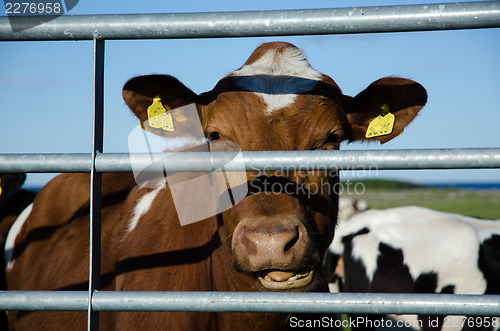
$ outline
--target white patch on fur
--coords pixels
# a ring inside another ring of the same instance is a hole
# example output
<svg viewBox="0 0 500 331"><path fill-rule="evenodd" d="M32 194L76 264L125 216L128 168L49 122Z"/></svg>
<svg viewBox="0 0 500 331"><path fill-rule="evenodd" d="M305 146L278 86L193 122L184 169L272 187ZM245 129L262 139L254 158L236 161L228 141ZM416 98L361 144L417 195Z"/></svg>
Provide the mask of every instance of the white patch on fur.
<svg viewBox="0 0 500 331"><path fill-rule="evenodd" d="M279 53L274 49L270 49L254 62L241 68L233 73L234 76L247 77L253 76L251 79L243 79L238 81L239 87L248 90L253 91L266 102L268 108L264 111L268 114L275 110L281 109L291 105L295 101L297 94L307 92L313 89L318 81L322 80L322 74L312 68L307 61L303 52L299 49L289 47L283 53Z"/></svg>
<svg viewBox="0 0 500 331"><path fill-rule="evenodd" d="M11 270L13 268L14 262L12 258L15 245L15 241L23 226L26 221L32 210L33 204L28 205L19 216L10 229L5 242L4 253L5 261L7 270Z"/></svg>
<svg viewBox="0 0 500 331"><path fill-rule="evenodd" d="M328 285L330 294L331 293L340 293L339 281L337 279L337 281L333 283L329 283Z"/></svg>
<svg viewBox="0 0 500 331"><path fill-rule="evenodd" d="M138 223L141 217L146 214L149 210L153 202L157 195L162 189L166 187L164 178L157 183L156 188L142 196L135 206L134 213L133 217L130 219L125 236L134 230Z"/></svg>
<svg viewBox="0 0 500 331"><path fill-rule="evenodd" d="M366 274L370 282L372 281L375 272L377 268L377 261L379 253L379 241L369 233L365 234L359 235L353 238L352 243L352 256L354 259L362 261L364 266L366 270Z"/></svg>

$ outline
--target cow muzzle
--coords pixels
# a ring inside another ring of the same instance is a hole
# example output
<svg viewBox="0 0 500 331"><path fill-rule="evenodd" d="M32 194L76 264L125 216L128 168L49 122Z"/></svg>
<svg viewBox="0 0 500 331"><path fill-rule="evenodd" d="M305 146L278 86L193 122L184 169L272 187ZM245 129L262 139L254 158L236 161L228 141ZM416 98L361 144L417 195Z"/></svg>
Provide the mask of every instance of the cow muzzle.
<svg viewBox="0 0 500 331"><path fill-rule="evenodd" d="M313 280L316 255L312 253L313 250L304 224L299 219L288 217L274 217L270 219L265 217L258 219L248 219L239 223L234 231L232 245L234 257L234 264L237 270L248 273L253 273L258 281L265 289L274 290L288 290L308 286Z"/></svg>

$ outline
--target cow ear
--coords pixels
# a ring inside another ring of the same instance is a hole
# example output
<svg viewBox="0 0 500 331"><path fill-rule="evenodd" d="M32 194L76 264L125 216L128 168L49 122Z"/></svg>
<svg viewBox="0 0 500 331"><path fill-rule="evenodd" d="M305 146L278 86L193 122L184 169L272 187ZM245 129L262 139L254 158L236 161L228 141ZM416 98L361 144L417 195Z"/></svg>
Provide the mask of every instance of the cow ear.
<svg viewBox="0 0 500 331"><path fill-rule="evenodd" d="M373 83L363 91L353 98L348 99L346 103L346 109L347 117L351 127L351 141L378 141L384 143L394 138L403 132L403 130L416 116L427 100L427 94L425 89L421 85L414 81L406 79L393 77L379 79ZM377 129L373 130L375 126L388 126L393 125L392 130L388 130L376 133ZM367 131L370 125L370 130L367 136Z"/></svg>
<svg viewBox="0 0 500 331"><path fill-rule="evenodd" d="M144 124L148 119L147 109L153 104L155 98L159 98L162 105L167 111L173 109L197 102L198 96L174 77L167 75L149 75L136 77L131 79L124 85L122 94L125 102L132 111L139 119Z"/></svg>

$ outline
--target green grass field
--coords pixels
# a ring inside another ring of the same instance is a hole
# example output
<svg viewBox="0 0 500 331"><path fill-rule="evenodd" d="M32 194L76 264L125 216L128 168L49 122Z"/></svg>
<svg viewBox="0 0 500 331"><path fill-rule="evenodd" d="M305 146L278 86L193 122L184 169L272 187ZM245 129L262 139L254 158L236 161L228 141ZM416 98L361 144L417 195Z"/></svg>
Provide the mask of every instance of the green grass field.
<svg viewBox="0 0 500 331"><path fill-rule="evenodd" d="M391 181L387 181L379 182L371 181L366 184L366 191L362 194L358 195L354 194L341 194L342 197L360 198L365 200L370 204L370 208L377 209L383 209L400 206L416 205L442 211L455 213L483 218L494 219L500 219L500 190L467 190L452 188L445 188L441 189L433 188L426 188L418 186L408 186L411 188L401 188L408 187L407 183L403 183Z"/></svg>

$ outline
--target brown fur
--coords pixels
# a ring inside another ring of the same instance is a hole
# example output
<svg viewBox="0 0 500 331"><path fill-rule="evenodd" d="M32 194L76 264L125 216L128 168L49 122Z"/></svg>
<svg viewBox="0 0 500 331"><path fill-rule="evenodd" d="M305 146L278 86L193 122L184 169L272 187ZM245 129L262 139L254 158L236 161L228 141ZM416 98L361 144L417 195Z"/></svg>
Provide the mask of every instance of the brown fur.
<svg viewBox="0 0 500 331"><path fill-rule="evenodd" d="M2 245L2 249L0 251L0 262L3 266L5 264L4 257L4 247L5 241L11 227L17 218L26 207L32 203L36 194L35 192L27 190L21 188L26 178L25 173L5 173L0 175L0 245ZM7 329L7 316L4 314L0 314L0 329ZM5 290L7 287L4 271L0 275L0 290Z"/></svg>
<svg viewBox="0 0 500 331"><path fill-rule="evenodd" d="M337 216L338 196L326 188L339 182L335 171L290 171L264 173L248 172L247 178L255 190L239 203L221 214L193 224L180 226L169 189L160 190L149 211L142 216L136 228L127 235L127 225L140 198L152 189L138 187L130 174L104 174L103 179L102 237L102 290L195 291L270 291L255 278L261 273L277 270L300 274L314 268L313 279L307 284L286 290L293 291L327 291L327 285L321 272L321 260L332 239ZM236 83L239 78L230 75L221 80L212 91L199 95L195 94L173 77L156 75L133 78L124 87L123 98L140 121L147 121L146 110L156 95L160 96L165 107L171 109L195 102L205 134L220 133L220 142L234 142L243 150L308 150L337 149L343 139L360 140L368 120L379 115L378 109L383 102L390 103L397 117L397 130L407 125L425 103L425 90L415 82L393 78L379 80L355 98L344 96L333 80L326 76L312 91L298 95L294 104L264 116L264 101L251 91L244 90ZM16 242L14 268L8 272L9 289L85 289L88 276L88 175L68 174L56 178L43 189L35 201L34 208ZM157 312L117 312L100 314L102 329L229 330L278 330L287 328L288 314ZM9 313L11 328L32 330L38 328L76 330L85 328L85 314L68 312L34 312L18 314ZM290 184L310 190L315 186L326 189L318 194L287 194L258 190L272 183ZM295 46L285 43L268 43L259 47L246 63L252 63L272 48L282 54L284 49Z"/></svg>
<svg viewBox="0 0 500 331"><path fill-rule="evenodd" d="M32 203L36 194L35 192L26 190L21 188L26 178L25 173L5 173L0 175L0 243L2 243L6 238L10 228L20 214L28 205Z"/></svg>

